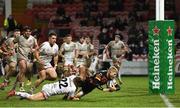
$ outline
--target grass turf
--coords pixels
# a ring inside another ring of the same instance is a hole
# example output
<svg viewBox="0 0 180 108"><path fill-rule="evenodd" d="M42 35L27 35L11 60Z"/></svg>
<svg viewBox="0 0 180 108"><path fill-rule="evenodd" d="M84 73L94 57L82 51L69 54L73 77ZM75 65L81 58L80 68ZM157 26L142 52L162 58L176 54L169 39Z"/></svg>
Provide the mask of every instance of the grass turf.
<svg viewBox="0 0 180 108"><path fill-rule="evenodd" d="M47 100L43 101L38 101L20 100L19 97L13 97L7 100L5 98L8 91L12 86L12 85L8 87L4 90L0 90L0 107L166 107L163 101L159 95L150 95L148 92L148 78L147 76L139 77L130 77L124 76L126 77L123 77L124 84L121 86L121 90L116 92L103 92L99 90L95 89L94 91L89 94L85 96L79 101L68 101L62 100L63 95L58 95L50 97ZM179 81L180 83L180 77L176 77L175 80L175 87L176 91L175 95L168 95L169 101L176 107L180 107L180 87L178 83ZM41 86L46 83L49 81L45 81ZM40 91L41 87L39 87L39 89L35 92ZM3 78L0 78L1 83ZM26 87L27 90L30 87Z"/></svg>

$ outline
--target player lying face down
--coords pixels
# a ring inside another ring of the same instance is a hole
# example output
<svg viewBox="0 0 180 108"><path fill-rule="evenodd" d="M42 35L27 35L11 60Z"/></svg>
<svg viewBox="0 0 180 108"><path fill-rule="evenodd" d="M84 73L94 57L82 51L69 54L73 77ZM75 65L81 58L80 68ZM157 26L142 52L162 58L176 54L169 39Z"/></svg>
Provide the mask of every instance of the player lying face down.
<svg viewBox="0 0 180 108"><path fill-rule="evenodd" d="M67 95L67 99L70 100L79 100L79 98L75 97L75 93L76 89L82 85L82 81L80 77L76 77L75 75L70 75L72 76L66 77L56 82L48 84L46 84L43 86L41 91L35 94L30 94L26 92L16 92L15 90L9 93L7 98L14 96L19 96L25 99L32 100L36 100L34 101L41 100L45 100L49 97L54 95L65 94Z"/></svg>
<svg viewBox="0 0 180 108"><path fill-rule="evenodd" d="M82 86L81 90L76 94L76 97L80 98L81 97L89 93L96 88L101 89L99 90L111 92L120 90L120 86L115 82L115 77L116 79L117 73L118 71L116 67L112 66L105 72L99 73L98 73L91 77L87 78L86 79L83 83ZM106 88L100 87L103 85L108 83L108 81L110 85Z"/></svg>

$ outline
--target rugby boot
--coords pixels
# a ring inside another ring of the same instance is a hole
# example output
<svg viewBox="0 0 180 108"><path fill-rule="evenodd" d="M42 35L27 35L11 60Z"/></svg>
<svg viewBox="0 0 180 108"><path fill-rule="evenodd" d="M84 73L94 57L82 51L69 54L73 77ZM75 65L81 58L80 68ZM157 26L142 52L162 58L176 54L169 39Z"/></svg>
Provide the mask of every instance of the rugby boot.
<svg viewBox="0 0 180 108"><path fill-rule="evenodd" d="M9 91L6 98L8 99L10 97L15 96L15 92L17 91L13 90L10 90L12 91Z"/></svg>
<svg viewBox="0 0 180 108"><path fill-rule="evenodd" d="M24 87L20 87L19 90L19 91L24 92L25 92L25 91Z"/></svg>
<svg viewBox="0 0 180 108"><path fill-rule="evenodd" d="M29 79L26 84L28 86L32 84L32 83Z"/></svg>

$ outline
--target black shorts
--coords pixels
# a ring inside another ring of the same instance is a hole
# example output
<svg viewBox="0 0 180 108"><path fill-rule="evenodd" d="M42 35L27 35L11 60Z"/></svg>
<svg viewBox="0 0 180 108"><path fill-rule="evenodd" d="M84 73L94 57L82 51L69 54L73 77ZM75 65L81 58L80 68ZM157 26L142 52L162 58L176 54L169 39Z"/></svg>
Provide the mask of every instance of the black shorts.
<svg viewBox="0 0 180 108"><path fill-rule="evenodd" d="M82 90L84 94L85 95L89 93L94 89L97 87L93 84L87 81L85 81L82 87Z"/></svg>

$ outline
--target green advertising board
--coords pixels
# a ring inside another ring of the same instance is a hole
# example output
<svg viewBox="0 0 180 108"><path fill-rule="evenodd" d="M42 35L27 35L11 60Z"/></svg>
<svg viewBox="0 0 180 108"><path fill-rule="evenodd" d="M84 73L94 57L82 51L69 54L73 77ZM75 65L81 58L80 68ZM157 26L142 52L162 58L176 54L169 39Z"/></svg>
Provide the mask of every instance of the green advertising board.
<svg viewBox="0 0 180 108"><path fill-rule="evenodd" d="M149 50L148 59L149 59L148 63L149 81L149 92L153 94L174 94L175 91L174 86L174 78L175 74L174 70L174 51L175 53L174 46L174 21L170 20L166 20L164 21L149 21L149 44Z"/></svg>

